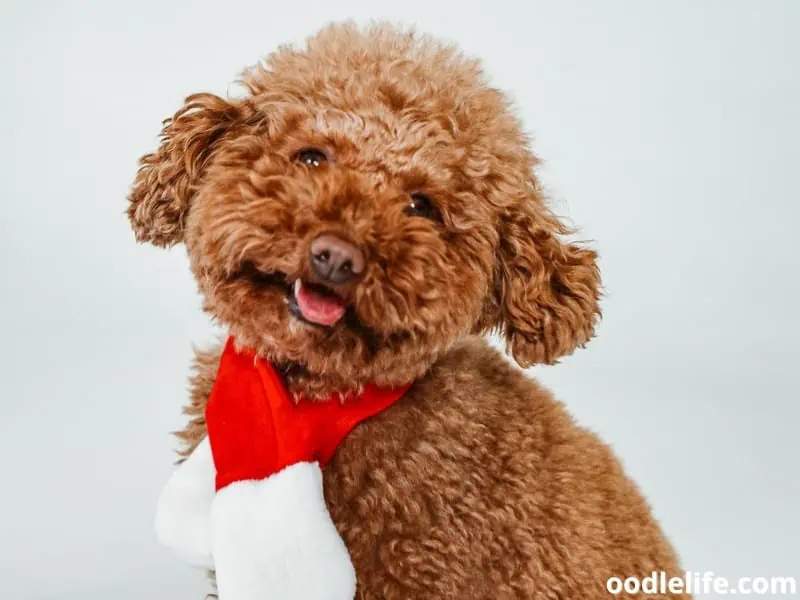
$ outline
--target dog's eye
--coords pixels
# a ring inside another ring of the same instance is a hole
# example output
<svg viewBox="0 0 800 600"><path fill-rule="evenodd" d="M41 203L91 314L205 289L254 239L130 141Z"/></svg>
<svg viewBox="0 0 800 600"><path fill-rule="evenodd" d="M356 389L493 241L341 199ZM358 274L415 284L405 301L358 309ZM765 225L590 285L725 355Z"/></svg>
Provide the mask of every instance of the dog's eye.
<svg viewBox="0 0 800 600"><path fill-rule="evenodd" d="M321 150L314 148L307 148L299 151L295 156L295 160L310 167L318 167L323 163L328 161L326 154Z"/></svg>
<svg viewBox="0 0 800 600"><path fill-rule="evenodd" d="M433 220L439 220L439 214L437 209L432 200L424 194L420 193L415 193L411 195L411 199L405 211L409 216L417 216L427 218Z"/></svg>

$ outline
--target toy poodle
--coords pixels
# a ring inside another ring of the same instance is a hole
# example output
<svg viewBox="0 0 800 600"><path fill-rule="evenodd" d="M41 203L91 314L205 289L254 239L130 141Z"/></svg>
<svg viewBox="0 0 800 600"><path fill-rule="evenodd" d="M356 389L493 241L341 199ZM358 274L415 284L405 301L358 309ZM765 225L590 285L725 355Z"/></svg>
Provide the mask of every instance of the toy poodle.
<svg viewBox="0 0 800 600"><path fill-rule="evenodd" d="M382 23L363 27L347 23L328 26L301 46L283 46L241 76L245 94L229 100L207 93L193 95L164 125L159 148L144 156L129 197L128 215L138 240L164 247L184 243L207 312L240 343L273 365L296 402L319 402L369 386L411 386L401 400L353 429L324 468L325 503L354 564L359 600L607 599L609 577L649 576L655 571L680 574L677 558L642 496L607 445L575 423L563 405L519 367L553 363L590 341L599 316L600 278L593 249L564 240L569 230L550 209L536 176L537 159L506 95L488 84L479 62L432 38ZM215 381L222 346L196 354L186 428L180 434L186 456L206 437L205 406ZM516 365L487 343L486 333L499 333Z"/></svg>

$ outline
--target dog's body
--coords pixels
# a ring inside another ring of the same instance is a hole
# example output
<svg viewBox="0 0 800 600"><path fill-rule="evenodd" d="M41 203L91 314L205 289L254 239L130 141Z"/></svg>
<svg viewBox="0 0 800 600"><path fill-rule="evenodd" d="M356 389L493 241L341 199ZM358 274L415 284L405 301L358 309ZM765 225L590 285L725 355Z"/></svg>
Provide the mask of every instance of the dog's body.
<svg viewBox="0 0 800 600"><path fill-rule="evenodd" d="M534 172L537 161L505 95L487 84L478 63L427 37L382 26L365 29L347 25L327 27L302 49L285 47L243 75L247 97L230 100L207 94L194 95L164 126L159 150L144 156L130 196L129 216L138 239L165 247L184 242L208 312L240 343L277 367L296 402L311 402L371 385L413 385L402 401L354 429L324 473L327 505L356 567L359 599L607 599L606 579L677 572L677 560L641 497L608 448L592 434L576 426L560 404L477 337L492 330L504 338L509 353L522 367L555 361L591 339L599 313L600 281L594 250L561 239L569 231L549 209ZM203 410L215 376L219 352L199 354L187 429L182 434L189 452L206 435Z"/></svg>
<svg viewBox="0 0 800 600"><path fill-rule="evenodd" d="M357 428L343 443L325 471L326 499L335 523L345 539L358 573L358 600L424 599L429 600L582 599L609 598L605 583L609 577L649 576L657 570L680 576L677 559L635 485L626 477L610 449L593 434L576 425L563 406L538 384L511 365L481 338L467 338L448 352L396 405ZM215 377L220 347L197 355L191 402L185 411L193 418L181 435L188 453L206 436L203 411ZM689 598L679 594L649 598Z"/></svg>

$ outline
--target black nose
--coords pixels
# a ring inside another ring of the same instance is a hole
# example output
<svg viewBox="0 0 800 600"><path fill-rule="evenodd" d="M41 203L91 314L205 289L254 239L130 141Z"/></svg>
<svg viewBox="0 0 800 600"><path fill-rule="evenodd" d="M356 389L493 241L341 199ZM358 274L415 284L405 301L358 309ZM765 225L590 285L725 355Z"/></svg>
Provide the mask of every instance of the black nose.
<svg viewBox="0 0 800 600"><path fill-rule="evenodd" d="M358 247L332 234L323 234L312 241L310 249L310 258L312 267L317 276L324 282L339 284L346 283L356 278L363 272L365 264L364 254Z"/></svg>

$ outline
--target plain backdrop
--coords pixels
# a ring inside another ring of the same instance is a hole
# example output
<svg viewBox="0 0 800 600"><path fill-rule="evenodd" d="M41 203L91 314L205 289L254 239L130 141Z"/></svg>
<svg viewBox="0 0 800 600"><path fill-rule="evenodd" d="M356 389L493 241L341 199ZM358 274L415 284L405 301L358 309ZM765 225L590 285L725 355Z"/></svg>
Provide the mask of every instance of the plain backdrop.
<svg viewBox="0 0 800 600"><path fill-rule="evenodd" d="M541 174L558 213L568 216L600 250L605 284L604 319L594 342L557 366L532 369L567 405L581 423L599 432L615 449L652 504L688 569L731 577L800 575L800 456L798 372L798 174L800 129L800 2L759 1L493 2L239 1L29 2L0 3L0 580L4 596L16 599L199 599L206 589L204 578L157 545L151 526L155 498L170 472L174 442L167 433L180 426L192 343L205 344L215 335L199 302L182 247L168 252L136 245L123 212L139 155L154 148L161 121L179 107L184 96L200 90L224 94L240 70L283 42L300 41L331 19L391 18L458 42L468 54L481 56L494 84L510 91L545 163Z"/></svg>

